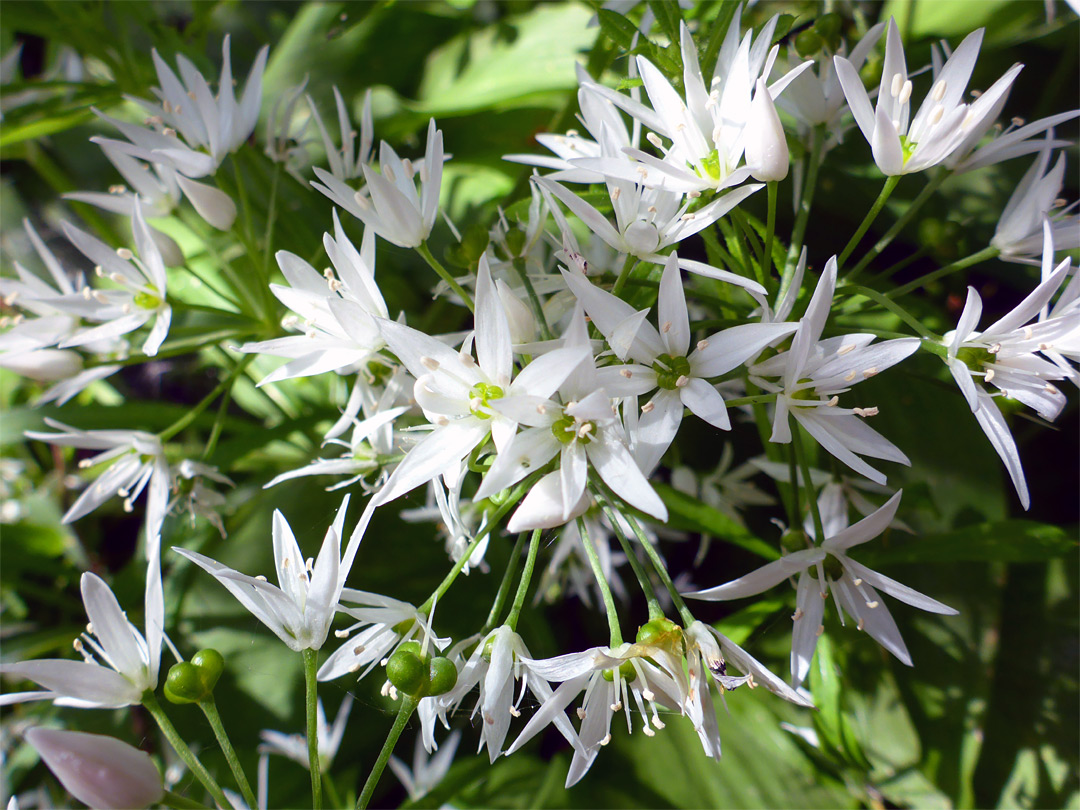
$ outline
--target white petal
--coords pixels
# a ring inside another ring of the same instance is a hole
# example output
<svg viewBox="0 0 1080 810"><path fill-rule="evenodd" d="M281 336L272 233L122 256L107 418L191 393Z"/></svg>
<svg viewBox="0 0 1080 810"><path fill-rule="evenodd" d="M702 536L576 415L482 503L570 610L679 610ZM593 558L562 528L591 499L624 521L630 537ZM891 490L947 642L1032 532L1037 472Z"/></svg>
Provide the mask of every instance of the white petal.
<svg viewBox="0 0 1080 810"><path fill-rule="evenodd" d="M796 601L796 617L793 622L791 662L792 683L797 686L803 682L809 673L812 660L822 622L824 609L823 586L804 569L799 578Z"/></svg>
<svg viewBox="0 0 1080 810"><path fill-rule="evenodd" d="M805 570L810 566L824 558L824 552L819 549L808 549L796 552L769 563L750 573L725 584L704 590L682 593L686 597L711 601L722 601L741 598L761 593L790 577Z"/></svg>
<svg viewBox="0 0 1080 810"><path fill-rule="evenodd" d="M602 435L599 439L589 444L586 451L590 461L606 484L621 498L628 504L658 519L663 522L667 522L668 512L663 503L639 469L630 453L620 440Z"/></svg>
<svg viewBox="0 0 1080 810"><path fill-rule="evenodd" d="M680 396L682 403L696 415L710 424L722 430L731 430L731 424L723 398L714 386L699 378L692 378L684 388L680 389Z"/></svg>
<svg viewBox="0 0 1080 810"><path fill-rule="evenodd" d="M182 191L192 204L196 211L204 220L217 229L224 231L229 230L235 220L237 213L236 205L228 195L218 189L208 185L191 180L181 174L177 174L177 180Z"/></svg>

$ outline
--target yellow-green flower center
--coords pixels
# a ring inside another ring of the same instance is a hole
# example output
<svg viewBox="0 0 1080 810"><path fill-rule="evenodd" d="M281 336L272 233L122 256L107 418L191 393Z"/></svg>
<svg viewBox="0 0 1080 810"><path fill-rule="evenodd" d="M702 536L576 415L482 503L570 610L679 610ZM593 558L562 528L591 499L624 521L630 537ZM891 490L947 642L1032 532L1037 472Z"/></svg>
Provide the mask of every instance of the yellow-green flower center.
<svg viewBox="0 0 1080 810"><path fill-rule="evenodd" d="M469 391L470 412L475 416L481 419L489 419L491 415L485 411L491 401L502 398L504 394L503 389L497 385L481 382L474 385Z"/></svg>
<svg viewBox="0 0 1080 810"><path fill-rule="evenodd" d="M676 390L678 381L682 377L689 377L691 370L690 365L686 357L673 357L667 354L660 354L651 366L657 372L657 383L659 387L668 390Z"/></svg>

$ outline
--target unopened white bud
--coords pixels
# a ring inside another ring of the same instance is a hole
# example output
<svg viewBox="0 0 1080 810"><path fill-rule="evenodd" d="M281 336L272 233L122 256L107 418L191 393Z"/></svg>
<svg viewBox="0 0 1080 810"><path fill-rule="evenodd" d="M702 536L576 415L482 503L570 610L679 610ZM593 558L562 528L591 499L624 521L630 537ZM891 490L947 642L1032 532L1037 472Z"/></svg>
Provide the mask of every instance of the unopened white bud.
<svg viewBox="0 0 1080 810"><path fill-rule="evenodd" d="M783 128L771 96L763 79L758 79L746 127L745 158L753 178L760 181L781 181L787 176L789 167L789 153Z"/></svg>

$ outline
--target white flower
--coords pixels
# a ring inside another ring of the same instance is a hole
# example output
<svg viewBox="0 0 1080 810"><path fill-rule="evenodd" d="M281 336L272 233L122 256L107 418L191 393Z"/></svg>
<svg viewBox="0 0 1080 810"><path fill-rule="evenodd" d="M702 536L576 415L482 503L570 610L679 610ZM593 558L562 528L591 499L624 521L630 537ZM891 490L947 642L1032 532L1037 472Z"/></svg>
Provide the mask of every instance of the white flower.
<svg viewBox="0 0 1080 810"><path fill-rule="evenodd" d="M797 574L798 580L791 660L792 683L801 684L808 673L818 637L821 633L824 604L831 586L841 620L845 611L856 620L859 630L864 629L885 648L909 667L913 662L887 608L881 602L875 588L923 610L946 615L956 615L957 611L862 565L847 556L847 549L877 537L892 522L902 494L900 490L877 511L850 527L844 521L818 545L789 554L727 584L685 594L687 597L711 601L737 599L760 593Z"/></svg>
<svg viewBox="0 0 1080 810"><path fill-rule="evenodd" d="M375 240L373 231L366 229L358 252L343 230L335 209L333 213L334 235L324 234L323 244L336 273L320 274L305 260L287 251L278 251L276 258L289 286L270 284L272 293L295 314L286 323L303 326L304 334L242 344L240 351L286 357L290 360L263 379L259 385L334 371L345 373L377 359L377 354L385 344L375 319L389 317L386 304L374 278L375 256Z"/></svg>
<svg viewBox="0 0 1080 810"><path fill-rule="evenodd" d="M836 71L857 124L872 149L875 162L884 175L893 176L921 171L941 163L966 142L972 133L985 131L983 124L997 116L996 101L1008 91L1019 70L1016 66L971 104L962 103L962 99L977 58L984 29L980 29L967 36L957 48L936 77L930 93L912 120L910 102L913 86L908 76L901 38L894 19L890 19L886 36L886 51L876 107L872 108L868 95L854 65L842 56L833 57Z"/></svg>
<svg viewBox="0 0 1080 810"><path fill-rule="evenodd" d="M325 536L317 559L305 562L291 528L279 510L274 511L272 533L278 586L270 584L265 578L247 576L201 554L177 547L173 549L215 577L246 608L293 650L320 649L326 639L347 576L367 521L363 518L351 537L343 560L340 547L349 496L346 496Z"/></svg>
<svg viewBox="0 0 1080 810"><path fill-rule="evenodd" d="M1016 187L1002 212L990 244L999 249L1004 260L1022 262L1041 253L1043 245L1043 221L1055 207L1064 181L1065 165L1065 153L1061 153L1053 168L1048 170L1053 152L1048 138L1038 157ZM1051 222L1051 231L1056 250L1074 250L1080 246L1080 214L1060 212Z"/></svg>
<svg viewBox="0 0 1080 810"><path fill-rule="evenodd" d="M712 335L698 342L693 352L689 352L691 339L690 323L677 254L673 252L668 257L659 287L658 308L659 329L652 326L630 304L593 285L583 277L564 270L563 277L618 357L633 360L634 364L604 370L607 375L616 370L635 395L657 390L645 407L633 437L637 462L647 475L654 469L675 437L682 419L684 407L710 424L724 430L730 429L730 422L722 396L708 380L733 370L769 345L794 332L797 324L744 324Z"/></svg>
<svg viewBox="0 0 1080 810"><path fill-rule="evenodd" d="M46 691L0 694L0 706L32 700L53 700L56 704L84 708L118 708L141 703L144 692L155 689L158 682L160 654L163 637L164 608L159 560L154 556L148 567L145 597L145 638L128 620L107 584L93 573L85 572L81 579L81 591L89 622L86 632L74 642L74 647L84 658L83 662L61 659L35 660L0 665L0 672L32 680L44 687Z"/></svg>
<svg viewBox="0 0 1080 810"><path fill-rule="evenodd" d="M507 527L511 532L558 526L583 513L590 506L586 490L589 464L615 493L629 504L665 522L668 510L639 469L626 444L625 432L613 408L612 394L623 396L633 392L617 389L626 380L616 373L602 380L592 358L583 311L576 310L561 351L586 351L585 361L576 364L559 389L565 404L541 396L495 401L493 406L527 428L515 436L509 446L501 449L474 497L487 497L514 484L559 455L559 467L536 483L511 517Z"/></svg>
<svg viewBox="0 0 1080 810"><path fill-rule="evenodd" d="M439 784L449 770L461 738L461 731L453 731L445 740L443 744L434 755L429 757L421 736L417 737L414 750L413 764L411 769L396 757L390 756L389 767L405 788L411 800L415 801L423 797Z"/></svg>
<svg viewBox="0 0 1080 810"><path fill-rule="evenodd" d="M26 731L26 739L35 749L64 787L77 799L94 808L145 808L159 803L165 794L162 778L150 755L110 736L39 727Z"/></svg>
<svg viewBox="0 0 1080 810"><path fill-rule="evenodd" d="M373 141L372 94L370 88L365 94L361 115L359 138L360 143L356 144L356 133L352 126L345 102L336 85L333 89L341 137L341 147L335 147L311 97L307 95L307 100L320 134L331 173L335 179L343 182L361 176L364 167L370 165Z"/></svg>
<svg viewBox="0 0 1080 810"><path fill-rule="evenodd" d="M413 392L416 400L434 426L430 434L410 451L372 502L383 505L443 473L451 484L458 479L462 459L489 434L501 454L517 431L518 419L507 416L504 407L507 403L545 401L589 354L585 347L564 347L535 359L514 376L514 361L508 320L484 256L480 258L477 281L475 331L475 359L467 347L458 353L442 342L408 326L385 320L379 321L385 340L393 352L417 379Z"/></svg>
<svg viewBox="0 0 1080 810"><path fill-rule="evenodd" d="M1063 148L1071 146L1073 142L1066 140L1051 140L1052 128L1080 116L1080 109L1045 117L1030 123L1024 123L1022 119L1014 118L1007 128L984 145L975 148L1002 108L1006 99L1004 95L997 100L997 111L983 119L983 131L973 131L969 136L945 161L945 165L957 173L967 172L1040 150L1046 145L1052 148ZM1036 135L1049 131L1047 143L1041 144L1033 139Z"/></svg>
<svg viewBox="0 0 1080 810"><path fill-rule="evenodd" d="M426 241L434 225L438 209L444 158L442 133L432 119L429 124L425 156L421 165L417 166L410 161L401 159L385 141L380 145L380 172L364 164L360 164L367 184L365 192L355 192L332 174L316 167L314 171L320 182L311 182L314 187L363 222L382 238L401 247L414 248ZM418 174L421 188L418 194L415 179Z"/></svg>
<svg viewBox="0 0 1080 810"><path fill-rule="evenodd" d="M330 770L342 740L354 700L353 694L347 691L332 725L328 723L321 697L317 702L317 747L321 771L327 772ZM299 734L290 735L272 730L262 730L259 735L263 742L259 747L260 753L277 754L288 758L306 767L311 767L306 737Z"/></svg>
<svg viewBox="0 0 1080 810"><path fill-rule="evenodd" d="M867 425L862 420L877 413L877 408L847 409L837 407L839 394L899 362L918 349L919 340L915 338L890 340L871 345L873 334L854 334L820 340L820 336L827 320L836 279L836 260L833 256L828 261L788 351L780 353L750 367L751 379L765 390L777 393L771 441L781 443L792 441L788 413L826 450L854 470L880 484L885 484L885 476L860 458L864 455L910 465L906 456L890 442ZM779 383L770 382L766 377L780 377Z"/></svg>
<svg viewBox="0 0 1080 810"><path fill-rule="evenodd" d="M636 182L682 192L718 190L743 182L750 175L750 167L738 168L745 150L753 89L759 78L768 78L779 47L769 48L778 17L774 15L755 40L750 32L739 42L740 13L735 15L721 50L710 87L705 86L695 44L684 22L680 28L685 94L685 101L658 69L642 56L637 57L638 68L653 109L595 83L586 86L614 103L644 125L673 142L666 161L633 148L622 150L637 161L638 165L619 159L588 158L571 161L576 166ZM807 61L766 89L775 99L798 73L813 64Z"/></svg>
<svg viewBox="0 0 1080 810"><path fill-rule="evenodd" d="M1005 465L1024 508L1030 508L1030 498L1017 448L1004 418L991 395L983 387L988 384L1033 409L1045 419L1054 420L1065 405L1065 396L1047 381L1063 379L1069 374L1051 361L1035 355L1039 351L1052 351L1055 341L1080 328L1080 310L1073 309L1067 316L1030 323L1049 301L1068 274L1070 260L1066 259L1012 311L979 333L977 327L982 309L981 298L973 287L969 287L966 303L955 330L944 336L943 341L947 347L947 365L981 427ZM1053 242L1048 222L1045 227L1047 256L1053 256Z"/></svg>
<svg viewBox="0 0 1080 810"><path fill-rule="evenodd" d="M153 324L142 347L143 354L154 357L168 334L173 311L167 300L167 281L165 267L161 254L143 217L140 206L135 205L132 212L132 225L138 257L125 247L115 250L94 237L64 222L64 231L70 241L97 266L99 275L115 283L119 288L92 290L86 286L78 293L71 293L55 299L51 302L57 309L101 323L97 326L80 330L60 343L59 348L68 348L116 338L134 331L153 320Z"/></svg>
<svg viewBox="0 0 1080 810"><path fill-rule="evenodd" d="M141 431L119 430L80 430L46 417L46 424L62 433L26 432L28 438L62 446L101 451L96 455L79 461L80 470L108 462L113 462L79 497L63 516L63 523L70 523L89 513L118 493L124 500L125 511L131 511L134 501L149 484L146 512L147 539L153 550L160 541L161 527L167 511L171 474L160 441L156 435Z"/></svg>

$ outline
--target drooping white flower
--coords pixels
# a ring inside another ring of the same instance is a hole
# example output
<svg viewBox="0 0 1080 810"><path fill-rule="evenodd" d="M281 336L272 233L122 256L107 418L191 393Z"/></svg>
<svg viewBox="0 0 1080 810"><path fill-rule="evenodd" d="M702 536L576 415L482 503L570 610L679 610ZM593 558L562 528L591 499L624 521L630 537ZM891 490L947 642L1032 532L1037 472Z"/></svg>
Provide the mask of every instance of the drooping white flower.
<svg viewBox="0 0 1080 810"><path fill-rule="evenodd" d="M28 438L60 446L100 451L97 455L81 460L78 467L85 469L112 462L93 483L89 485L65 514L62 521L70 523L87 514L115 495L123 497L125 511L131 511L133 503L148 485L146 512L147 539L149 543L159 543L161 528L167 511L171 474L161 443L156 435L141 431L121 430L83 430L46 418L45 423L61 433L25 432Z"/></svg>
<svg viewBox="0 0 1080 810"><path fill-rule="evenodd" d="M851 559L847 554L848 549L877 537L889 526L899 505L902 491L898 491L886 504L869 516L849 527L843 522L830 521L833 533L826 529L827 537L820 543L787 555L724 585L684 594L690 598L712 601L737 599L761 593L787 579L798 575L798 580L791 659L792 682L798 686L806 678L821 629L825 601L831 588L842 622L845 612L856 620L859 629L863 629L906 665L911 666L911 657L888 610L880 600L877 589L925 611L947 615L957 615L956 610L911 589Z"/></svg>
<svg viewBox="0 0 1080 810"><path fill-rule="evenodd" d="M392 755L388 763L391 770L404 786L411 800L415 801L426 795L440 783L450 768L461 738L461 730L455 730L443 742L434 755L428 755L422 736L418 736L415 743L413 761L411 769L401 760Z"/></svg>
<svg viewBox="0 0 1080 810"><path fill-rule="evenodd" d="M744 324L712 335L698 342L693 352L689 351L691 339L689 315L679 267L679 256L673 252L668 256L659 287L658 308L659 330L648 322L629 303L593 285L583 277L564 271L565 280L584 307L592 322L607 339L616 355L634 363L604 370L606 375L616 370L634 395L657 391L645 406L634 436L635 452L638 463L647 474L655 468L677 434L685 407L710 424L724 430L730 429L730 422L722 396L708 380L733 370L769 345L796 331L797 324Z"/></svg>
<svg viewBox="0 0 1080 810"><path fill-rule="evenodd" d="M906 358L918 349L919 339L904 338L873 344L874 335L859 333L821 340L821 333L828 318L836 277L836 260L833 256L828 262L788 350L750 367L751 379L766 391L777 393L771 441L785 444L791 441L789 414L827 451L856 471L879 484L885 484L885 476L859 457L866 456L907 464L911 464L902 452L862 420L877 413L877 408L846 409L838 407L839 395ZM766 378L779 378L776 383Z"/></svg>
<svg viewBox="0 0 1080 810"><path fill-rule="evenodd" d="M81 662L64 659L33 660L0 665L0 672L28 679L44 687L46 691L0 694L0 706L32 700L51 700L60 705L82 708L118 708L141 703L144 692L155 689L158 682L161 645L163 638L164 607L159 559L154 555L148 567L145 595L145 637L130 623L107 584L93 573L85 572L81 579L82 597L89 621L86 632L74 642L74 647L85 659Z"/></svg>
<svg viewBox="0 0 1080 810"><path fill-rule="evenodd" d="M367 184L363 192L355 192L331 173L316 167L314 171L319 180L311 185L363 222L382 238L400 247L415 248L427 240L437 217L444 158L442 133L432 119L429 124L425 154L422 164L418 166L408 160L403 160L384 140L380 147L380 172L366 164L360 164ZM416 185L417 175L420 183L419 194Z"/></svg>
<svg viewBox="0 0 1080 810"><path fill-rule="evenodd" d="M947 347L946 363L972 411L1006 468L1024 508L1030 508L1030 498L1017 447L1003 415L985 386L992 385L1008 396L1030 407L1045 419L1054 420L1065 405L1065 396L1048 381L1064 379L1069 375L1058 365L1036 354L1040 351L1052 351L1056 340L1076 332L1080 325L1080 310L1073 310L1065 316L1033 323L1038 314L1049 302L1068 274L1070 262L1066 259L1011 311L980 333L977 328L982 309L981 297L973 287L969 287L966 303L955 330L945 335L943 341ZM1046 264L1052 263L1054 246L1049 223L1044 222Z"/></svg>
<svg viewBox="0 0 1080 810"><path fill-rule="evenodd" d="M110 736L41 727L28 729L25 736L63 786L77 799L94 808L145 808L158 803L165 796L161 775L149 754Z"/></svg>
<svg viewBox="0 0 1080 810"><path fill-rule="evenodd" d="M985 132L984 123L997 115L996 103L1009 89L1020 68L1016 65L972 104L963 103L962 99L978 56L984 29L979 29L967 36L954 52L936 77L930 93L912 119L910 102L913 86L908 76L902 42L894 19L890 19L887 30L885 59L875 107L871 107L870 100L854 65L842 56L833 57L836 71L857 124L872 149L875 162L884 175L893 176L921 171L941 163L966 142L973 132Z"/></svg>
<svg viewBox="0 0 1080 810"><path fill-rule="evenodd" d="M278 585L272 585L266 579L242 574L201 554L177 547L172 548L216 578L237 600L293 650L320 649L326 640L359 539L365 526L363 519L351 538L343 560L340 548L349 496L346 496L325 536L317 559L305 561L292 530L280 511L274 511L272 534Z"/></svg>
<svg viewBox="0 0 1080 810"><path fill-rule="evenodd" d="M1052 152L1049 137L1035 161L1016 187L1003 209L990 244L1000 250L1003 260L1027 262L1040 255L1044 244L1043 221L1055 207L1064 181L1065 165L1065 153L1061 153L1053 167L1049 169ZM1057 250L1074 250L1080 246L1080 214L1061 211L1050 222L1054 245Z"/></svg>
<svg viewBox="0 0 1080 810"><path fill-rule="evenodd" d="M320 768L324 772L330 771L334 759L339 749L354 700L354 695L347 691L332 725L328 723L321 697L317 702L317 744ZM262 730L259 735L263 742L259 747L260 753L277 754L288 758L306 767L310 767L310 760L306 737L300 734L288 734L272 730Z"/></svg>

